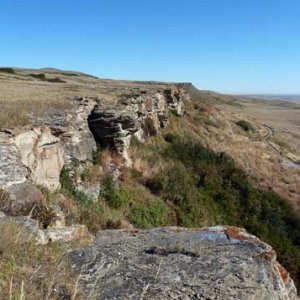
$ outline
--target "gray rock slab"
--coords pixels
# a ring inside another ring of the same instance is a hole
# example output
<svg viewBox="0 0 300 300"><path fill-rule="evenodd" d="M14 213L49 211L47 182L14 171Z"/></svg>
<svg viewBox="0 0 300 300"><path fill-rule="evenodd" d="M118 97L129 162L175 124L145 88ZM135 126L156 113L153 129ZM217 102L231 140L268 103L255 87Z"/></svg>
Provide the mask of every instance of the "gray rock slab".
<svg viewBox="0 0 300 300"><path fill-rule="evenodd" d="M240 229L232 227L215 227L199 230L189 230L181 228L162 228L139 231L111 231L103 231L99 233L92 247L69 252L72 269L80 274L79 287L87 299L223 299L297 299L295 286L288 274L277 262L275 253L270 246Z"/></svg>

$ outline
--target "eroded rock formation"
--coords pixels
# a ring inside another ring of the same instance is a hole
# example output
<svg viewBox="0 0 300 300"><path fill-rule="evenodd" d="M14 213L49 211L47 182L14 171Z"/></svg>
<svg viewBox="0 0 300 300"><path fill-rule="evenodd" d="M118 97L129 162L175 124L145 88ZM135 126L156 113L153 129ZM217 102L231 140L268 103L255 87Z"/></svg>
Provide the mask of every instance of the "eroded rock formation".
<svg viewBox="0 0 300 300"><path fill-rule="evenodd" d="M0 144L0 187L8 187L14 184L18 184L22 183L26 181L27 174L27 170L21 162L16 145L10 144L9 143L5 144Z"/></svg>
<svg viewBox="0 0 300 300"><path fill-rule="evenodd" d="M70 256L73 270L80 272L79 288L87 299L156 299L227 299L297 299L295 285L285 270L276 260L276 256L272 248L255 237L238 228L232 227L217 227L192 230L174 227L176 228L155 229L140 231L103 231L99 233L92 247L71 252Z"/></svg>
<svg viewBox="0 0 300 300"><path fill-rule="evenodd" d="M6 188L12 185L23 183L28 179L38 185L44 186L51 190L59 189L59 177L63 166L75 160L83 162L90 159L97 148L96 142L103 147L108 147L116 151L123 156L126 163L130 162L127 151L132 137L135 136L141 141L151 135L157 134L161 128L167 127L169 123L169 111L171 110L178 115L184 114L184 100L190 97L183 89L175 87L158 90L149 90L143 91L139 90L131 91L128 95L121 97L114 107L102 106L99 99L88 97L76 97L70 109L57 114L42 118L35 118L35 128L23 130L19 128L15 131L2 132L0 136L0 187Z"/></svg>
<svg viewBox="0 0 300 300"><path fill-rule="evenodd" d="M64 164L64 150L59 139L52 135L51 130L47 127L40 127L14 135L7 136L0 144L1 163L0 170L4 173L3 178L0 183L0 185L4 187L25 182L27 177L30 177L35 184L42 185L52 190L53 190L59 187L59 178L60 172Z"/></svg>
<svg viewBox="0 0 300 300"><path fill-rule="evenodd" d="M96 106L89 117L89 124L97 142L103 147L108 147L116 151L124 157L128 163L129 160L127 151L132 137L135 136L142 142L147 136L157 134L161 128L167 127L169 123L169 110L173 110L176 115L184 115L184 102L189 96L184 90L175 88L166 89L159 91L136 91L135 93L121 97L119 101L115 107L106 107L99 105Z"/></svg>
<svg viewBox="0 0 300 300"><path fill-rule="evenodd" d="M10 225L12 224L21 228L20 233L28 238L33 239L37 245L44 245L50 242L66 242L75 241L86 245L91 244L94 238L89 232L85 225L80 225L64 226L52 228L43 229L39 227L38 221L26 216L20 216L16 217L6 216L4 213L0 212L0 225ZM21 236L19 238L25 242L27 241Z"/></svg>
<svg viewBox="0 0 300 300"><path fill-rule="evenodd" d="M92 158L92 154L96 149L96 144L88 125L88 116L96 103L96 99L82 98L77 98L73 101L74 106L68 111L64 111L60 114L50 115L45 118L35 120L36 127L29 129L24 129L18 128L13 131L2 132L0 136L0 188L7 188L12 185L24 183L27 179L38 185L43 186L51 190L55 190L59 188L60 173L64 165L69 163L73 160L84 161Z"/></svg>

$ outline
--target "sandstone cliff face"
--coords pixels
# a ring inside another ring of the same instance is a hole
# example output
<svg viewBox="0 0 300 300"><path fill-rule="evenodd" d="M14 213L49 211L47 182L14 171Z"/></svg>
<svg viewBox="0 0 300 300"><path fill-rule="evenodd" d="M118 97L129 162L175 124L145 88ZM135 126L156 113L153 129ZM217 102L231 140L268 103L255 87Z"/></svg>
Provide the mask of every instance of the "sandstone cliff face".
<svg viewBox="0 0 300 300"><path fill-rule="evenodd" d="M64 163L64 150L59 139L52 135L50 129L47 127L40 127L24 132L18 134L14 136L7 136L1 145L1 159L2 165L0 168L2 172L7 174L0 183L1 186L8 186L26 181L26 177L30 177L35 184L42 185L52 190L53 190L59 187L59 175ZM6 167L7 163L10 166Z"/></svg>
<svg viewBox="0 0 300 300"><path fill-rule="evenodd" d="M104 231L99 233L92 247L74 251L69 254L73 270L80 273L79 288L83 295L83 299L221 299L297 299L295 286L285 269L278 264L275 254L271 247L253 236L238 228L232 227L218 227L190 230L177 227L173 228L155 229L140 231Z"/></svg>
<svg viewBox="0 0 300 300"><path fill-rule="evenodd" d="M96 144L87 122L88 116L96 103L95 99L76 98L74 101L74 107L67 111L41 119L35 120L36 128L22 130L18 128L13 131L2 132L0 136L0 187L7 188L12 185L22 183L29 180L38 185L43 186L51 190L55 190L59 188L60 173L64 165L69 163L73 160L85 161L91 158L93 153L96 149Z"/></svg>
<svg viewBox="0 0 300 300"><path fill-rule="evenodd" d="M1 132L0 137L0 187L6 188L12 185L22 183L29 179L34 183L54 190L59 188L59 177L63 166L75 160L82 162L91 159L94 152L97 148L96 142L102 147L108 147L121 155L127 164L131 164L127 152L132 137L136 136L141 142L150 135L157 134L161 128L167 127L169 122L169 109L173 110L178 115L184 114L184 101L190 97L184 90L174 87L169 89L140 91L133 92L126 96L121 98L115 107L100 106L101 101L97 98L85 97L77 97L73 99L73 103L69 110L63 111L59 114L51 115L45 118L35 118L35 128L23 130L19 128L14 131Z"/></svg>
<svg viewBox="0 0 300 300"><path fill-rule="evenodd" d="M89 117L89 124L97 142L103 147L108 147L123 156L126 162L131 164L127 152L130 145L131 138L134 136L142 142L147 136L157 134L161 128L167 127L169 123L169 112L171 108L177 115L184 115L184 101L190 97L184 90L175 88L172 89L166 89L162 91L140 91L128 96L122 97L114 108L108 108L100 105L96 106Z"/></svg>

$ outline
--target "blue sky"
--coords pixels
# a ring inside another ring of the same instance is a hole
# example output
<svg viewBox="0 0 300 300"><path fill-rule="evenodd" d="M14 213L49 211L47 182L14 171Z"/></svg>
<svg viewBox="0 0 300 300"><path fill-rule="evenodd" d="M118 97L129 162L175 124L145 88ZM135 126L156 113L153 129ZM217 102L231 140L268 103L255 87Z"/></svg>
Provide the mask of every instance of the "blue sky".
<svg viewBox="0 0 300 300"><path fill-rule="evenodd" d="M106 78L142 80L184 81L193 82L198 88L230 93L300 93L300 0L138 0L16 0L0 0L0 65L5 66L30 67L36 68L45 67L55 67L63 69L82 71Z"/></svg>

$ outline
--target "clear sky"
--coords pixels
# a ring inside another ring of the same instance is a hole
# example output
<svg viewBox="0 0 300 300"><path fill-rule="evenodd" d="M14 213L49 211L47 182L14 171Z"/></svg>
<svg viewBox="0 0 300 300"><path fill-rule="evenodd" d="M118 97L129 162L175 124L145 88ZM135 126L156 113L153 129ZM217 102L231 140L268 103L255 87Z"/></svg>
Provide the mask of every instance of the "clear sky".
<svg viewBox="0 0 300 300"><path fill-rule="evenodd" d="M300 93L300 0L105 0L0 0L0 66L35 67L55 67L63 69L83 71L104 78L144 80L182 81L193 82L198 88L230 93Z"/></svg>

